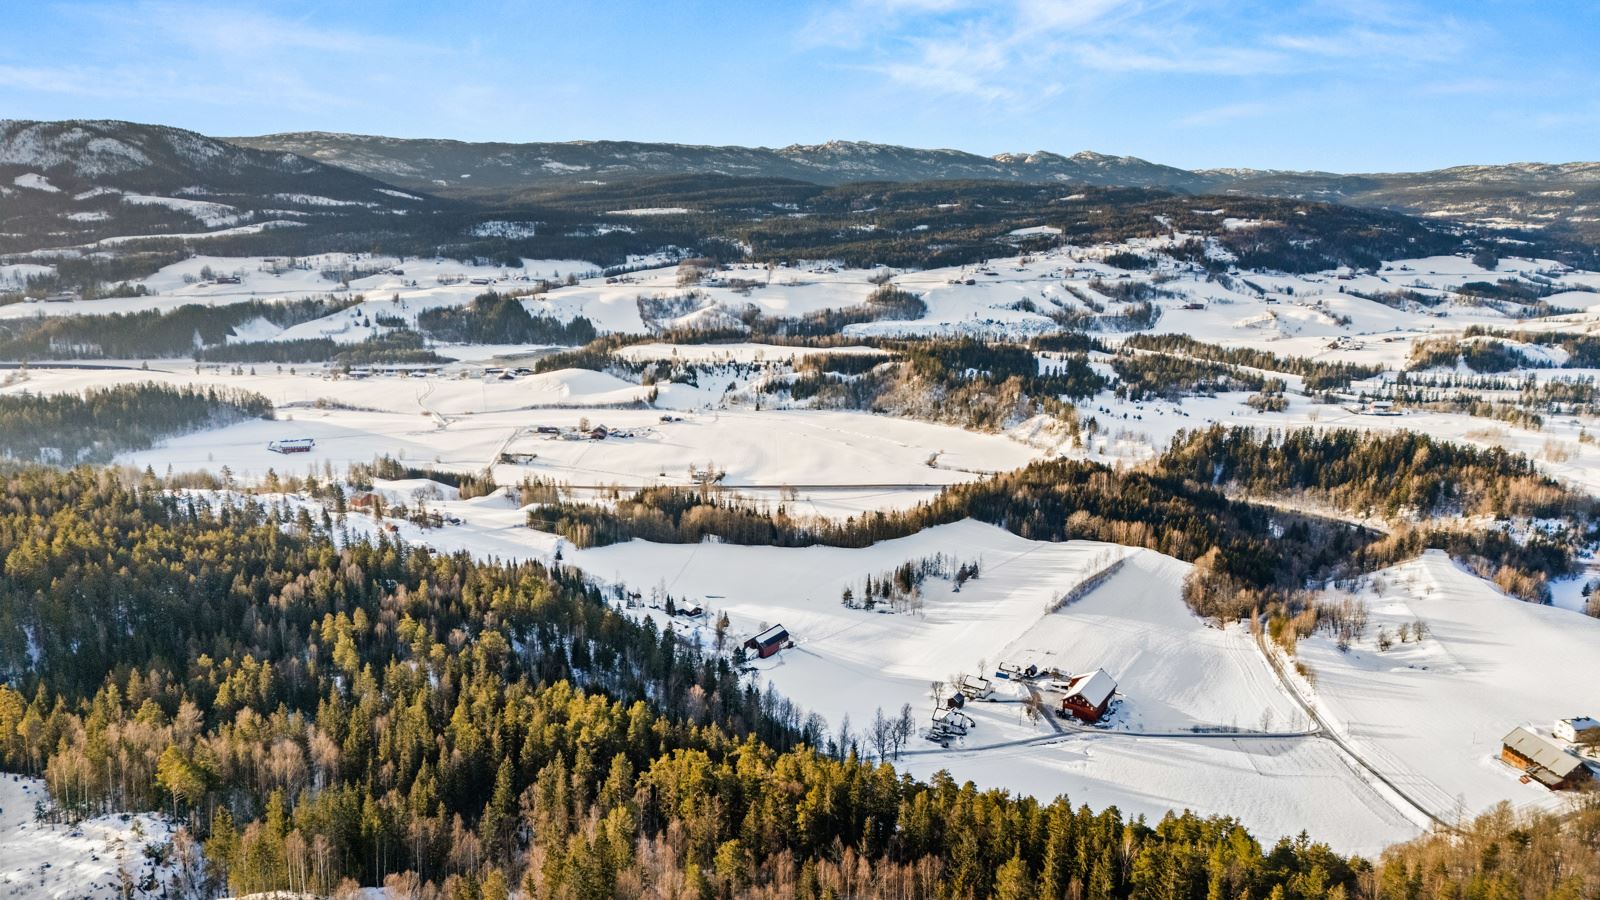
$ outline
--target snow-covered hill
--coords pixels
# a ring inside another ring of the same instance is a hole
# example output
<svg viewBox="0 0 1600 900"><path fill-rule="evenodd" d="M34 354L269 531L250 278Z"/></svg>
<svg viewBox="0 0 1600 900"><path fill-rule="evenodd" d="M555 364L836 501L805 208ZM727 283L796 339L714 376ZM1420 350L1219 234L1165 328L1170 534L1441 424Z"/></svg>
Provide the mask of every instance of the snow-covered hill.
<svg viewBox="0 0 1600 900"><path fill-rule="evenodd" d="M368 177L285 152L269 152L237 146L177 128L100 120L45 122L0 120L0 247L0 251L60 247L122 238L202 233L237 226L289 228L336 222L355 231L374 218L403 216L436 208L437 202L423 195L398 191Z"/></svg>

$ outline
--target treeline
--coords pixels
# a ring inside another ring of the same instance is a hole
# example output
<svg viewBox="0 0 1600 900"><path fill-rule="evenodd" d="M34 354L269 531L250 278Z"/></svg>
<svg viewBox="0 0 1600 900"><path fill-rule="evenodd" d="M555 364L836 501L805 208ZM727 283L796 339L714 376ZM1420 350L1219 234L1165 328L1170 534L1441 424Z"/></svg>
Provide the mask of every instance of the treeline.
<svg viewBox="0 0 1600 900"><path fill-rule="evenodd" d="M344 367L378 365L431 365L450 361L429 347L421 334L406 328L395 328L374 335L358 342L339 342L329 338L311 338L277 341L238 342L207 347L197 350L193 355L197 361L211 363L251 363L306 364L325 363Z"/></svg>
<svg viewBox="0 0 1600 900"><path fill-rule="evenodd" d="M1052 415L1070 430L1079 427L1075 409L1063 399L1089 397L1105 387L1108 380L1089 365L1086 353L1072 352L1043 360L1029 347L965 339L865 340L879 352L870 354L821 353L798 357L792 378L773 378L756 387L766 396L783 396L826 408L858 409L954 424L982 430L999 430L1040 414ZM549 355L534 363L537 372L584 367L650 383L672 381L695 384L703 374L751 376L763 363L690 364L675 360L645 362L630 360L617 353L630 339L610 334L580 348ZM735 332L725 337L741 341L751 339L749 334Z"/></svg>
<svg viewBox="0 0 1600 900"><path fill-rule="evenodd" d="M1458 362L1475 372L1494 374L1521 368L1600 368L1600 335L1569 332L1541 332L1511 331L1475 325L1464 331L1461 339L1441 339L1418 342L1412 351L1411 364L1412 369L1455 366ZM1551 348L1562 352L1566 358L1559 362L1547 358L1531 356L1518 345Z"/></svg>
<svg viewBox="0 0 1600 900"><path fill-rule="evenodd" d="M1284 432L1263 432L1250 428L1214 426L1178 435L1158 462L1162 470L1197 480L1236 485L1255 495L1271 495L1311 490L1341 508L1363 515L1420 520L1442 517L1542 518L1569 522L1581 530L1587 527L1595 511L1595 502L1542 474L1528 457L1498 448L1483 448L1443 441L1411 430L1381 433L1347 429L1300 429Z"/></svg>
<svg viewBox="0 0 1600 900"><path fill-rule="evenodd" d="M410 466L404 464L387 455L376 457L371 464L354 464L349 468L348 479L351 486L363 490L371 490L375 479L390 480L422 479L437 482L457 489L459 499L471 499L493 493L498 488L490 469L474 473L467 473Z"/></svg>
<svg viewBox="0 0 1600 900"><path fill-rule="evenodd" d="M1600 895L1600 805L1588 798L1569 811L1558 812L1542 810L1518 811L1504 803L1450 833L1429 835L1385 850L1373 871L1362 875L1363 895L1390 900L1431 897L1580 898Z"/></svg>
<svg viewBox="0 0 1600 900"><path fill-rule="evenodd" d="M1529 460L1498 450L1477 450L1409 433L1381 435L1305 429L1280 436L1219 427L1180 435L1164 455L1143 468L1121 471L1086 461L1054 459L978 482L950 486L933 499L906 511L872 513L843 520L791 516L785 506L768 507L716 489L648 488L608 506L557 501L528 511L528 525L588 547L635 539L694 544L712 535L733 543L784 546L822 545L861 547L967 518L990 522L1032 540L1097 540L1148 548L1201 565L1210 578L1208 600L1190 599L1198 612L1238 615L1313 581L1342 577L1405 560L1430 547L1445 549L1516 595L1542 601L1547 580L1570 572L1576 547L1593 542L1593 502L1538 474ZM1269 498L1310 494L1349 513L1390 517L1398 524L1385 536L1351 524L1232 499L1227 490L1244 490ZM1521 538L1502 530L1438 525L1435 518L1458 515L1560 519L1565 529Z"/></svg>
<svg viewBox="0 0 1600 900"><path fill-rule="evenodd" d="M861 737L844 726L835 731L738 675L725 656L621 615L571 572L530 564L487 564L390 542L340 539L337 521L286 505L212 504L199 494L175 495L150 474L131 483L113 471L7 470L0 526L0 670L0 766L45 777L60 817L126 809L165 809L188 824L172 848L183 874L172 890L182 898L285 890L326 895L384 883L411 896L701 896L1133 897L1150 895L1327 897L1356 891L1370 867L1303 838L1264 848L1232 819L1170 814L1158 823L956 784L943 773L921 783L861 758Z"/></svg>
<svg viewBox="0 0 1600 900"><path fill-rule="evenodd" d="M1382 540L1362 550L1368 559L1393 561L1408 558L1430 547L1446 550L1510 593L1539 603L1548 600L1547 580L1571 573L1577 548L1595 542L1595 501L1543 475L1527 457L1505 451L1444 442L1409 430L1383 434L1344 429L1303 429L1282 433L1262 433L1251 429L1214 427L1177 436L1157 464L1162 470L1187 479L1231 486L1257 496L1283 497L1307 494L1359 516L1376 516L1397 524ZM1558 529L1534 529L1524 540L1496 528L1480 529L1437 524L1454 517L1490 517L1497 520L1538 519L1561 523Z"/></svg>
<svg viewBox="0 0 1600 900"><path fill-rule="evenodd" d="M785 391L794 400L809 400L821 407L858 409L948 423L981 430L1000 430L1041 414L1052 416L1075 433L1079 425L1075 409L1063 399L1091 396L1106 386L1106 379L1089 365L1085 354L1075 353L1043 361L1028 347L962 338L879 342L879 347L900 357L896 364L862 370L866 364L837 353L808 361L793 381L769 383L767 391Z"/></svg>
<svg viewBox="0 0 1600 900"><path fill-rule="evenodd" d="M807 343L840 337L847 326L887 320L897 321L916 320L926 315L927 307L921 296L889 284L882 284L875 289L862 304L851 306L816 310L797 316L774 316L762 313L753 304L739 317L745 333L733 339L780 343Z"/></svg>
<svg viewBox="0 0 1600 900"><path fill-rule="evenodd" d="M168 437L252 418L273 418L273 406L266 397L254 393L213 388L180 387L148 382L91 389L83 393L36 394L29 392L0 394L0 454L16 459L55 463L106 462L119 452L143 450Z"/></svg>
<svg viewBox="0 0 1600 900"><path fill-rule="evenodd" d="M300 364L319 363L331 361L342 345L330 338L303 338L280 341L253 341L222 344L197 349L194 354L196 361L216 363L257 363Z"/></svg>
<svg viewBox="0 0 1600 900"><path fill-rule="evenodd" d="M457 343L498 344L535 344L584 345L595 339L597 333L591 321L581 316L565 322L550 316L532 316L517 297L492 291L477 296L469 305L458 307L437 307L421 311L417 317L418 328L438 340Z"/></svg>
<svg viewBox="0 0 1600 900"><path fill-rule="evenodd" d="M99 315L46 316L33 319L13 319L0 323L0 358L18 360L89 358L133 359L187 357L204 348L224 344L239 326L261 318L281 329L331 315L360 302L354 298L308 297L297 300L268 302L258 300L215 306L191 304L164 311L153 310Z"/></svg>
<svg viewBox="0 0 1600 900"><path fill-rule="evenodd" d="M608 506L569 503L548 504L528 511L529 526L561 535L581 546L605 545L638 537L662 542L695 543L710 535L735 543L789 546L824 545L860 548L966 518L990 522L1031 540L1097 540L1146 547L1189 561L1217 549L1216 568L1243 583L1261 586L1297 586L1310 576L1329 577L1351 570L1376 535L1344 523L1287 513L1229 499L1217 488L1166 473L1141 470L1121 471L1086 461L1053 459L982 481L950 486L933 499L906 511L875 512L843 520L790 516L785 507L768 508L713 489L648 488Z"/></svg>
<svg viewBox="0 0 1600 900"><path fill-rule="evenodd" d="M1302 376L1307 392L1329 390L1348 387L1351 381L1376 376L1383 371L1382 366L1312 360L1304 357L1281 356L1253 348L1233 348L1201 342L1187 335L1171 334L1162 335L1136 334L1123 341L1123 347L1186 356L1236 366L1241 366Z"/></svg>
<svg viewBox="0 0 1600 900"><path fill-rule="evenodd" d="M1280 393L1284 383L1278 379L1269 379L1256 372L1221 363L1156 352L1124 352L1111 359L1112 368L1118 378L1115 390L1118 396L1137 401L1155 398L1174 400L1187 395L1213 395L1220 392L1237 391L1262 391L1270 385Z"/></svg>
<svg viewBox="0 0 1600 900"><path fill-rule="evenodd" d="M76 256L62 255L49 259L50 272L28 276L22 295L38 298L63 290L75 290L85 299L137 295L137 288L129 284L133 280L148 277L163 268L188 258L191 254L180 249L155 252L121 252L114 254L85 254ZM19 234L6 237L25 237Z"/></svg>
<svg viewBox="0 0 1600 900"><path fill-rule="evenodd" d="M1532 359L1512 345L1498 340L1462 340L1444 338L1417 341L1411 350L1409 365L1411 369L1454 368L1460 364L1477 373L1502 373L1524 368L1546 368L1551 365L1548 361Z"/></svg>

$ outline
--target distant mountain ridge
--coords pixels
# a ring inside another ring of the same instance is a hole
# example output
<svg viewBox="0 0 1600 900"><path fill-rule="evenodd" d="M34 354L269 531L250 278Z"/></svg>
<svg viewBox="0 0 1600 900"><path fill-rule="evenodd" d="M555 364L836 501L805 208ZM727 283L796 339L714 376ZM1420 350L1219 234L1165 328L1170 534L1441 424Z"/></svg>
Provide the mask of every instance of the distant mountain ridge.
<svg viewBox="0 0 1600 900"><path fill-rule="evenodd" d="M0 120L0 252L138 239L276 228L334 228L357 232L440 207L440 201L424 194L413 194L344 167L328 165L291 152L256 150L173 127L106 120L47 121Z"/></svg>
<svg viewBox="0 0 1600 900"><path fill-rule="evenodd" d="M226 139L241 146L296 154L412 188L450 194L506 193L578 183L663 175L700 174L787 178L832 185L854 181L912 181L970 179L1156 188L1194 193L1230 193L1327 201L1495 226L1560 230L1600 239L1600 162L1469 165L1418 173L1341 173L1223 168L1188 170L1132 157L1083 152L1068 155L1045 152L980 155L951 149L921 149L851 140L773 148L609 141L483 143L312 132Z"/></svg>
<svg viewBox="0 0 1600 900"><path fill-rule="evenodd" d="M974 179L1146 186L1201 191L1208 180L1189 171L1136 159L1086 152L1068 156L1045 152L987 157L959 150L914 148L858 141L840 141L776 148L611 141L512 143L496 142L476 143L442 139L413 139L321 132L301 132L223 139L241 146L300 155L417 189L458 191L513 190L584 181L659 175L703 174L794 179L829 185L857 181L905 181Z"/></svg>
<svg viewBox="0 0 1600 900"><path fill-rule="evenodd" d="M694 234L630 222L625 229L595 218L606 211L636 206L750 207L733 219L792 205L819 192L859 189L863 182L897 182L931 197L945 191L938 181L988 182L997 187L1043 190L1051 202L1076 202L1085 191L1135 189L1211 196L1204 208L1220 206L1216 195L1320 201L1403 212L1444 221L1541 230L1551 238L1600 244L1600 163L1465 166L1423 173L1356 174L1235 169L1189 170L1095 152L977 155L845 140L770 149L613 141L485 144L311 132L225 140L165 126L98 120L43 122L0 120L0 254L122 244L223 239L272 231L274 238L252 243L286 254L331 243L364 244L398 236L412 250L481 239L480 224L499 215L533 216L543 223L542 244L571 239L559 252L577 253L600 239L616 254L638 254L695 239Z"/></svg>

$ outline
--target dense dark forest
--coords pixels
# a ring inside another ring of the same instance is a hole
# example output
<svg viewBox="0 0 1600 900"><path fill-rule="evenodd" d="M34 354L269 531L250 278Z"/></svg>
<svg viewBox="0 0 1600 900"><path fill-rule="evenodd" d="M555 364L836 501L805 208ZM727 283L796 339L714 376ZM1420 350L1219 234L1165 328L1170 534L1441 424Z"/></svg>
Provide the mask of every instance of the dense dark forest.
<svg viewBox="0 0 1600 900"><path fill-rule="evenodd" d="M1215 426L1177 436L1160 462L1162 470L1190 478L1238 486L1258 495L1275 495L1287 491L1311 491L1354 513L1418 519L1453 516L1487 516L1495 519L1540 518L1562 521L1581 531L1591 526L1596 501L1541 473L1530 458L1499 448L1484 449L1440 440L1417 432L1374 433L1348 429L1299 429L1280 433Z"/></svg>
<svg viewBox="0 0 1600 900"><path fill-rule="evenodd" d="M1172 400L1189 395L1210 395L1230 391L1261 391L1268 385L1269 379L1257 372L1221 363L1157 352L1134 352L1118 354L1110 363L1117 376L1116 394L1136 401L1158 398ZM1280 392L1283 386L1281 381L1272 378Z"/></svg>
<svg viewBox="0 0 1600 900"><path fill-rule="evenodd" d="M672 633L623 617L569 571L486 563L387 541L334 540L342 530L327 514L174 495L155 479L102 470L8 469L0 527L0 673L0 764L46 777L61 816L159 807L185 820L209 861L175 889L185 898L280 889L331 894L343 884L388 884L420 896L505 898L514 886L533 896L601 898L658 892L683 896L1133 897L1348 897L1373 877L1369 866L1304 839L1262 847L1232 820L1171 814L1158 823L956 784L944 775L919 783L861 755L860 742L740 677L723 648L685 646Z"/></svg>
<svg viewBox="0 0 1600 900"><path fill-rule="evenodd" d="M1105 387L1106 379L1089 366L1085 353L1063 354L1041 363L1032 351L1020 346L961 338L918 341L876 341L884 356L828 354L812 356L799 363L794 379L766 383L763 390L822 408L855 409L995 431L1040 414L1051 416L1074 432L1080 427L1076 409L1063 398L1087 398Z"/></svg>
<svg viewBox="0 0 1600 900"><path fill-rule="evenodd" d="M0 324L0 359L16 360L99 358L104 359L146 359L187 357L203 349L224 344L237 326L260 319L282 328L332 315L353 306L358 299L327 296L287 301L252 301L214 306L188 304L168 311L150 310L99 315L44 316L26 319L10 319Z"/></svg>
<svg viewBox="0 0 1600 900"><path fill-rule="evenodd" d="M418 329L438 340L458 343L583 345L595 340L597 333L592 323L581 315L565 322L549 316L532 316L518 297L491 291L478 296L469 305L461 307L437 307L419 312Z"/></svg>
<svg viewBox="0 0 1600 900"><path fill-rule="evenodd" d="M1349 363L1317 361L1301 357L1285 357L1252 348L1239 347L1229 348L1202 342L1186 335L1164 334L1134 334L1123 342L1124 347L1188 357L1239 367L1245 367L1301 376L1307 391L1322 391L1348 387L1352 380L1370 378L1383 371L1382 366L1366 366Z"/></svg>
<svg viewBox="0 0 1600 900"><path fill-rule="evenodd" d="M282 341L237 342L212 346L197 350L194 355L197 361L212 363L276 363L280 364L327 363L343 368L372 365L425 365L446 362L447 358L435 352L420 333L404 328L394 328L381 331L361 341L342 343L329 338L313 338Z"/></svg>
<svg viewBox="0 0 1600 900"><path fill-rule="evenodd" d="M1478 373L1497 374L1519 369L1553 367L1583 369L1600 367L1600 336L1573 332L1534 332L1493 329L1475 325L1468 328L1459 339L1445 338L1418 342L1413 349L1409 367L1419 370L1438 367L1453 368L1459 363ZM1559 365L1542 355L1530 355L1518 347L1523 344L1562 350L1567 356Z"/></svg>
<svg viewBox="0 0 1600 900"><path fill-rule="evenodd" d="M57 463L106 462L119 452L147 449L166 437L224 425L250 418L273 418L273 406L265 397L250 392L173 386L151 382L92 389L80 395L69 393L42 395L26 392L0 394L0 454L16 459Z"/></svg>

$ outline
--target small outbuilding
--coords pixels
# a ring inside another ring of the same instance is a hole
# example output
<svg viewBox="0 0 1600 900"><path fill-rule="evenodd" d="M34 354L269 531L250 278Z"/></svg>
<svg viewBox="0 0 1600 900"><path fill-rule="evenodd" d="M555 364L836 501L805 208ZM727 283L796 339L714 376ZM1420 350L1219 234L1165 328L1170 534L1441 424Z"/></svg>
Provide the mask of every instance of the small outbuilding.
<svg viewBox="0 0 1600 900"><path fill-rule="evenodd" d="M1553 741L1525 727L1519 726L1506 735L1502 743L1501 760L1525 772L1527 778L1538 782L1551 790L1572 790L1589 781L1593 775L1581 759Z"/></svg>
<svg viewBox="0 0 1600 900"><path fill-rule="evenodd" d="M781 625L775 625L744 642L744 647L754 651L758 657L764 659L775 655L778 651L791 644L790 635Z"/></svg>
<svg viewBox="0 0 1600 900"><path fill-rule="evenodd" d="M1097 722L1104 716L1117 689L1116 680L1102 669L1096 669L1091 672L1072 676L1067 683L1065 694L1061 702L1061 710L1064 715L1071 715L1087 723Z"/></svg>
<svg viewBox="0 0 1600 900"><path fill-rule="evenodd" d="M311 438L291 438L269 441L267 448L270 451L282 454L302 453L309 452L315 448L315 440Z"/></svg>

